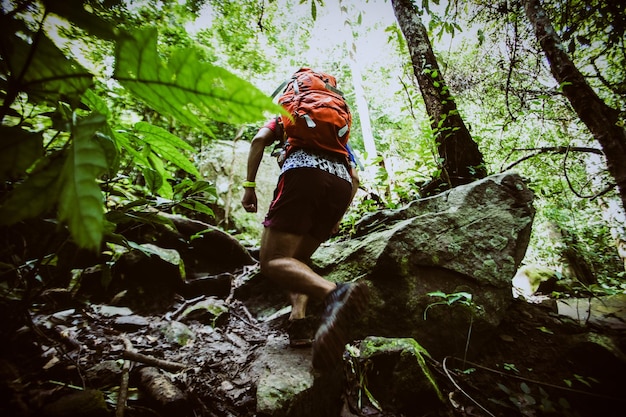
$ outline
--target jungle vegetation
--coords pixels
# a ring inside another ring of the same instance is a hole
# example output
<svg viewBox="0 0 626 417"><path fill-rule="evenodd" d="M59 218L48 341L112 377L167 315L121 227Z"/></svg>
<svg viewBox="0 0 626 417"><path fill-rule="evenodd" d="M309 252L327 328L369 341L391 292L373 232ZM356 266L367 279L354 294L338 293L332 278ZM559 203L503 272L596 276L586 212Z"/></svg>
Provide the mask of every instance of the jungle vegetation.
<svg viewBox="0 0 626 417"><path fill-rule="evenodd" d="M306 0L183 0L167 2L156 0L8 0L2 2L0 49L1 132L0 141L0 286L4 298L29 298L29 290L55 285L41 272L46 266L63 264L75 248L94 255L137 247L115 231L127 221L168 222L157 213L168 212L213 219L219 225L217 190L199 171L199 156L214 140L249 140L265 118L280 111L269 94L300 65L318 68L336 75L356 116L351 141L363 165L362 190L342 224L345 235L365 211L393 207L484 176L513 169L523 175L534 192L537 214L526 262L559 269L564 262L575 269L581 292L614 293L626 290L624 211L626 188L626 135L624 128L626 105L626 15L623 3L606 0L396 1ZM453 158L459 145L470 158ZM228 230L236 235L245 235L247 230Z"/></svg>

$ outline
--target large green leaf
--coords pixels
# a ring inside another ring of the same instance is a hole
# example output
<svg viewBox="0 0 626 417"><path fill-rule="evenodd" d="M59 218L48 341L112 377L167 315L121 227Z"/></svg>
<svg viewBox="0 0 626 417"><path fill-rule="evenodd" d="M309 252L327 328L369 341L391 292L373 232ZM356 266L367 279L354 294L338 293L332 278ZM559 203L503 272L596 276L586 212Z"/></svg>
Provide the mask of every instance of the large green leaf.
<svg viewBox="0 0 626 417"><path fill-rule="evenodd" d="M154 152L158 154L162 159L170 162L187 172L197 177L201 176L196 167L190 161L188 157L181 153L178 149L186 150L191 152L195 152L194 148L186 142L164 129L145 122L140 122L135 125L136 134L137 132L143 141L149 144Z"/></svg>
<svg viewBox="0 0 626 417"><path fill-rule="evenodd" d="M0 180L4 180L12 176L22 175L35 161L43 155L43 138L41 134L26 131L17 127L10 127L0 126Z"/></svg>
<svg viewBox="0 0 626 417"><path fill-rule="evenodd" d="M175 51L167 62L162 60L157 51L157 31L153 29L135 31L132 36L122 38L116 46L115 78L135 95L160 113L172 116L184 123L211 133L205 122L198 117L203 116L216 121L234 124L254 122L263 119L266 111L277 113L283 109L275 103L266 95L248 82L219 67L201 61L194 49L180 49Z"/></svg>
<svg viewBox="0 0 626 417"><path fill-rule="evenodd" d="M33 97L53 103L59 100L67 100L73 97L77 102L81 94L93 84L92 75L74 60L67 58L48 37L42 33L38 36L36 41L31 44L15 34L11 35L10 55L8 64L10 69L9 82L12 86L19 86L19 90L27 93Z"/></svg>
<svg viewBox="0 0 626 417"><path fill-rule="evenodd" d="M106 156L100 142L94 139L96 132L105 126L106 120L104 116L95 112L88 117L75 123L72 129L72 143L69 155L63 168L60 180L61 192L59 199L59 219L67 222L71 234L79 246L90 249L98 249L102 238L104 227L104 211L103 196L96 178L108 169Z"/></svg>
<svg viewBox="0 0 626 417"><path fill-rule="evenodd" d="M62 153L58 153L41 160L36 166L26 180L11 192L0 208L0 224L6 225L10 225L22 220L42 215L52 210L57 202L59 191L58 180L65 160Z"/></svg>

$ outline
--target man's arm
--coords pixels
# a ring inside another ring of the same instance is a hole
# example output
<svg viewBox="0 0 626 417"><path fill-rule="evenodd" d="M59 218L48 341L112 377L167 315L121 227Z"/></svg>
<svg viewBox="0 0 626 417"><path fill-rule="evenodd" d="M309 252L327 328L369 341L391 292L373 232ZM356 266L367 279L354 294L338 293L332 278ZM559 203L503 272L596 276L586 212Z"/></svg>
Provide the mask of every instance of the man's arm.
<svg viewBox="0 0 626 417"><path fill-rule="evenodd" d="M262 127L252 140L248 156L247 167L246 182L254 183L264 152L265 147L269 146L274 142L275 138L274 132L270 129L266 127ZM257 212L258 209L256 192L254 187L244 187L244 194L242 200L242 205L247 212Z"/></svg>
<svg viewBox="0 0 626 417"><path fill-rule="evenodd" d="M356 167L352 166L350 168L350 173L352 185L352 188L349 206L352 202L356 193L358 190L360 183L360 179ZM332 233L333 235L338 233L340 228L341 220L341 218L333 228Z"/></svg>
<svg viewBox="0 0 626 417"><path fill-rule="evenodd" d="M355 167L351 167L350 170L350 174L352 182L352 191L351 195L350 202L351 203L355 195L358 190L360 184L360 180L357 169Z"/></svg>

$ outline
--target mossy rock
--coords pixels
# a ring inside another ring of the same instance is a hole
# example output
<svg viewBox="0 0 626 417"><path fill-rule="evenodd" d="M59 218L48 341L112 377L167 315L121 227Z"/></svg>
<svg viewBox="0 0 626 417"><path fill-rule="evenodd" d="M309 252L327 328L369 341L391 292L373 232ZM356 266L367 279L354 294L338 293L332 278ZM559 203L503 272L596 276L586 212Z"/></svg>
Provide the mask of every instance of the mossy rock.
<svg viewBox="0 0 626 417"><path fill-rule="evenodd" d="M444 403L444 398L425 360L431 355L412 338L388 338L371 336L361 341L359 347L350 349L352 376L358 382L356 390L353 394L369 400L371 404L387 412L400 413L407 415L421 415L432 411L440 407Z"/></svg>

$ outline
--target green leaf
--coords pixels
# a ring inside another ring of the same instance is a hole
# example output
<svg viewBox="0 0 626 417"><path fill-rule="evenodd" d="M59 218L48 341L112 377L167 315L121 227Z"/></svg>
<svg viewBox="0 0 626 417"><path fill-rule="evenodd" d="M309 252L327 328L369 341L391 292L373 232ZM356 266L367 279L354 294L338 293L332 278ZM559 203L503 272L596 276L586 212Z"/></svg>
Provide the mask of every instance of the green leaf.
<svg viewBox="0 0 626 417"><path fill-rule="evenodd" d="M211 217L214 217L214 211L209 207L197 201L185 201L178 204L182 207L184 207L190 210L205 214Z"/></svg>
<svg viewBox="0 0 626 417"><path fill-rule="evenodd" d="M133 157L133 162L137 163L143 167L149 167L150 165L146 156L145 156L140 152L137 151L136 147L132 144L131 139L129 135L123 132L113 132L114 140L118 147L122 149Z"/></svg>
<svg viewBox="0 0 626 417"><path fill-rule="evenodd" d="M105 123L102 127L101 132L97 132L94 136L94 140L97 141L105 156L107 168L107 174L113 177L118 170L120 160L117 145L113 139L114 135L108 124Z"/></svg>
<svg viewBox="0 0 626 417"><path fill-rule="evenodd" d="M178 251L174 249L166 249L159 247L155 245L146 243L138 245L136 244L131 244L131 246L140 250L145 254L149 256L154 254L166 262L167 262L173 265L178 265L181 263L181 259L180 255Z"/></svg>
<svg viewBox="0 0 626 417"><path fill-rule="evenodd" d="M4 180L14 176L22 175L35 161L43 155L43 136L39 133L34 133L26 131L17 127L10 127L0 126L0 180Z"/></svg>
<svg viewBox="0 0 626 417"><path fill-rule="evenodd" d="M99 175L106 171L108 167L104 151L94 136L97 131L105 125L105 116L95 113L86 118L76 122L72 128L72 145L60 178L61 192L59 199L59 219L67 222L71 234L79 246L90 249L98 249L102 239L104 224L104 210L102 193L96 180Z"/></svg>
<svg viewBox="0 0 626 417"><path fill-rule="evenodd" d="M156 193L161 187L164 180L162 176L154 169L147 166L142 169L142 174L144 178L147 187L152 193Z"/></svg>
<svg viewBox="0 0 626 417"><path fill-rule="evenodd" d="M363 384L363 389L366 394L367 397L370 402L377 410L382 411L383 411L382 408L378 402L374 397L365 384L364 386Z"/></svg>
<svg viewBox="0 0 626 417"><path fill-rule="evenodd" d="M187 172L197 177L201 176L196 167L190 162L189 158L182 154L178 149L182 149L195 152L194 148L186 142L164 129L145 122L140 122L135 125L136 132L140 135L140 139L149 144L153 152L157 153L161 158L172 163Z"/></svg>
<svg viewBox="0 0 626 417"><path fill-rule="evenodd" d="M206 123L201 120L199 116L205 116L213 120L233 124L240 124L258 121L266 117L264 112L269 111L275 113L281 112L282 107L273 103L270 98L248 82L219 67L201 61L194 49L179 49L174 51L167 62L161 60L157 50L157 31L153 29L135 31L132 36L123 37L117 45L114 77L136 96L160 113L171 116L188 125L212 134Z"/></svg>
<svg viewBox="0 0 626 417"><path fill-rule="evenodd" d="M29 96L53 103L73 98L77 101L82 94L93 84L93 76L76 61L65 56L47 36L42 33L32 45L20 37L13 35L11 49L12 54L7 60L11 65L12 71L9 75L10 82L20 86L20 91L26 92ZM18 83L17 77L21 77Z"/></svg>
<svg viewBox="0 0 626 417"><path fill-rule="evenodd" d="M535 327L542 332L549 334L553 334L553 331L552 331L544 326L539 326L541 327Z"/></svg>
<svg viewBox="0 0 626 417"><path fill-rule="evenodd" d="M432 297L437 297L446 298L447 296L447 294L441 291L436 291L426 294Z"/></svg>
<svg viewBox="0 0 626 417"><path fill-rule="evenodd" d="M35 217L43 214L53 209L57 201L59 190L59 184L58 182L65 160L60 152L40 161L28 178L11 192L0 209L0 224L5 225L10 225L22 220Z"/></svg>
<svg viewBox="0 0 626 417"><path fill-rule="evenodd" d="M161 180L159 186L155 190L156 193L163 197L167 199L173 199L173 190L170 184L167 180L170 175L168 171L166 170L162 160L155 155L157 154L151 153L148 157L150 164L156 173L160 176Z"/></svg>
<svg viewBox="0 0 626 417"><path fill-rule="evenodd" d="M217 192L216 188L214 184L204 180L200 180L193 183L191 187L190 186L185 195L189 196L198 194L203 193L207 193L217 198Z"/></svg>
<svg viewBox="0 0 626 417"><path fill-rule="evenodd" d="M505 394L510 395L512 394L511 390L507 387L504 385L500 383L497 383L497 385Z"/></svg>
<svg viewBox="0 0 626 417"><path fill-rule="evenodd" d="M217 199L217 191L214 184L204 180L193 181L188 178L184 178L176 184L175 184L173 188L175 199L181 200L187 198L206 199L203 195L204 193L208 194L215 199Z"/></svg>
<svg viewBox="0 0 626 417"><path fill-rule="evenodd" d="M82 97L81 101L86 105L93 111L97 112L107 117L108 119L110 115L110 111L105 101L99 96L91 89L87 89Z"/></svg>
<svg viewBox="0 0 626 417"><path fill-rule="evenodd" d="M174 228L174 226L171 220L158 214L154 211L145 212L130 210L135 205L134 202L124 208L125 211L115 210L109 212L105 215L108 221L117 224L121 224L129 222L137 222L153 226L159 224ZM146 203L146 200L141 201Z"/></svg>

